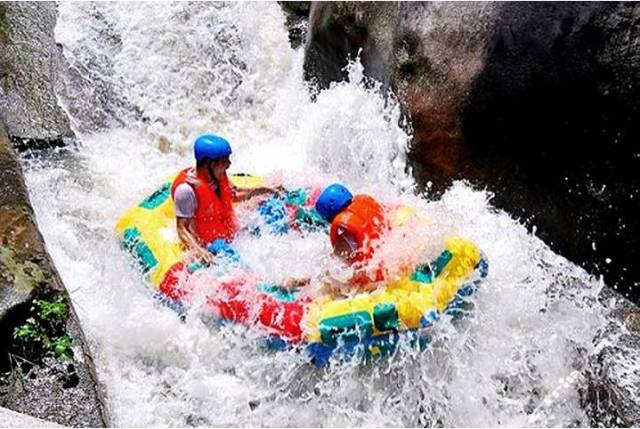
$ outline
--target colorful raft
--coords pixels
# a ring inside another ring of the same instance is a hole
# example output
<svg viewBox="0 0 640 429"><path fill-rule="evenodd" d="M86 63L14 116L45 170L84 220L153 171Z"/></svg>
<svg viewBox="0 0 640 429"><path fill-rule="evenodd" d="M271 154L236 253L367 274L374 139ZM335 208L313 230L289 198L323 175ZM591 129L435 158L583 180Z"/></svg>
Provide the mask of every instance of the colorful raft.
<svg viewBox="0 0 640 429"><path fill-rule="evenodd" d="M411 275L389 283L373 292L359 294L351 298L335 299L329 296L312 298L299 296L298 292L281 289L276 285L262 282L249 273L220 277L216 293L206 301L216 317L224 321L238 322L263 331L269 340L269 345L280 348L304 343L316 365L326 364L332 355L350 356L358 353L368 357L383 356L392 352L400 341L425 342L424 329L434 323L442 314L459 312L487 273L488 265L480 250L471 242L455 237L448 240L444 249L436 260L417 267ZM202 267L185 264L175 229L174 205L169 193L171 183L170 179L148 197L125 213L117 222L116 231L123 246L133 257L141 270L165 302L174 308L184 307L185 291L179 286L183 279ZM269 226L269 233L283 234L295 230L302 231L328 227L312 207L319 192L302 188L288 192L284 197L273 197L261 203L257 210ZM252 176L231 176L235 186L246 187L260 186L264 179ZM209 249L225 256L232 266L237 256L229 245L217 242ZM394 222L402 222L410 211L405 205L396 209L392 215ZM257 225L252 232L261 233Z"/></svg>

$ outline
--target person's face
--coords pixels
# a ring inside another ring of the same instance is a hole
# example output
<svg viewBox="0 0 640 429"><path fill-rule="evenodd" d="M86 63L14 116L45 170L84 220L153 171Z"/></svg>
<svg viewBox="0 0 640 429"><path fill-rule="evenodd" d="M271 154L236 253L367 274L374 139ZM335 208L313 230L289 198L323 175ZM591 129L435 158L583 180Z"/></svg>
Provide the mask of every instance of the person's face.
<svg viewBox="0 0 640 429"><path fill-rule="evenodd" d="M215 179L219 180L223 179L226 174L227 170L231 164L229 157L225 157L227 158L222 158L217 160L211 161L210 165Z"/></svg>
<svg viewBox="0 0 640 429"><path fill-rule="evenodd" d="M357 250L357 246L355 237L352 237L350 233L343 229L339 227L339 232L333 247L334 254L346 262L348 262L355 254Z"/></svg>

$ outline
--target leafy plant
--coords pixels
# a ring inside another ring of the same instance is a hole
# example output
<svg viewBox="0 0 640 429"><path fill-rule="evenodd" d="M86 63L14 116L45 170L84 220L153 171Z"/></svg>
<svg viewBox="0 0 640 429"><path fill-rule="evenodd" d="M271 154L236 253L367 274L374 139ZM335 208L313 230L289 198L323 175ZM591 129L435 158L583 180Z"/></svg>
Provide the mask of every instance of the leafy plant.
<svg viewBox="0 0 640 429"><path fill-rule="evenodd" d="M14 329L13 334L14 339L21 342L26 349L37 355L44 353L52 353L57 358L61 358L72 359L73 355L72 346L72 339L65 333L65 315L67 311L67 305L63 298L59 298L54 301L40 300L34 300L34 306L30 309L34 316L27 319L24 324Z"/></svg>
<svg viewBox="0 0 640 429"><path fill-rule="evenodd" d="M54 355L58 358L63 357L68 359L72 359L73 355L72 347L72 339L67 335L58 338L54 341L53 345Z"/></svg>
<svg viewBox="0 0 640 429"><path fill-rule="evenodd" d="M40 317L45 320L49 320L53 318L58 319L62 319L66 311L66 305L62 298L58 298L55 302L51 302L44 300L36 300L35 303L40 309L39 314Z"/></svg>
<svg viewBox="0 0 640 429"><path fill-rule="evenodd" d="M13 334L14 339L24 341L33 341L38 339L39 335L39 331L36 322L34 318L28 318L26 323L20 326L15 328Z"/></svg>

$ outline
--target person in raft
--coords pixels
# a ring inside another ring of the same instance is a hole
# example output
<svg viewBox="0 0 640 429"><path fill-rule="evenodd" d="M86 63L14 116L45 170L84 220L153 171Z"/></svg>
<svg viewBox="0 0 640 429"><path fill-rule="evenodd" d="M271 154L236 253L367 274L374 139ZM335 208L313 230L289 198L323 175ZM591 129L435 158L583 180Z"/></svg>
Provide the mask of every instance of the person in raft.
<svg viewBox="0 0 640 429"><path fill-rule="evenodd" d="M324 277L324 291L332 293L342 293L342 286L346 286L349 291L354 285L360 290L371 288L384 279L384 268L381 263L370 263L374 254L379 247L384 234L391 228L386 211L382 205L369 195L353 195L343 184L335 183L324 189L317 199L315 206L316 210L330 225L329 237L333 248L333 254L353 269L353 274L346 284L342 284L327 272ZM297 288L309 284L312 279L291 279L284 283L284 288Z"/></svg>
<svg viewBox="0 0 640 429"><path fill-rule="evenodd" d="M330 223L329 237L333 248L333 253L344 262L354 268L354 274L349 283L363 286L384 280L384 270L381 264L369 264L376 251L380 246L384 234L389 231L390 225L386 211L382 205L371 196L362 194L353 196L343 184L335 183L326 188L317 199L315 207L319 214Z"/></svg>
<svg viewBox="0 0 640 429"><path fill-rule="evenodd" d="M219 136L211 134L204 134L195 139L194 150L196 166L184 169L177 175L171 187L171 195L175 203L178 237L186 251L190 252L194 259L209 263L213 262L213 252L222 246L212 244L219 244L221 239L227 243L231 242L237 230L237 221L234 209L234 203L248 200L256 196L271 193L278 193L278 190L265 187L246 189L235 188L227 176L227 170L230 165L231 146L227 140Z"/></svg>

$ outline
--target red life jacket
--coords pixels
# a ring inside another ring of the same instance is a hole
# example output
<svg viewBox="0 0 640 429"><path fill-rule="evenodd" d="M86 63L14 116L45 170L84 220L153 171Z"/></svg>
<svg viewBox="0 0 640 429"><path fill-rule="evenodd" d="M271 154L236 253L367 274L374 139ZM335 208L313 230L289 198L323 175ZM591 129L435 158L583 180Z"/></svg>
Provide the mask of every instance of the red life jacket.
<svg viewBox="0 0 640 429"><path fill-rule="evenodd" d="M189 184L194 190L197 201L197 208L193 217L194 232L202 245L206 246L217 239L231 240L237 229L237 223L233 206L233 190L227 177L219 181L220 193L219 197L206 180L199 176L193 168L188 168L181 171L173 182L171 189L172 198L178 185L185 183Z"/></svg>
<svg viewBox="0 0 640 429"><path fill-rule="evenodd" d="M389 228L389 223L386 217L385 210L376 200L369 196L365 195L356 195L350 204L335 217L331 224L330 233L331 244L335 246L338 236L339 227L345 230L356 240L356 249L347 262L351 264L358 263L364 263L370 259L378 245L379 239Z"/></svg>

